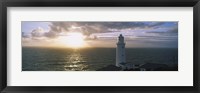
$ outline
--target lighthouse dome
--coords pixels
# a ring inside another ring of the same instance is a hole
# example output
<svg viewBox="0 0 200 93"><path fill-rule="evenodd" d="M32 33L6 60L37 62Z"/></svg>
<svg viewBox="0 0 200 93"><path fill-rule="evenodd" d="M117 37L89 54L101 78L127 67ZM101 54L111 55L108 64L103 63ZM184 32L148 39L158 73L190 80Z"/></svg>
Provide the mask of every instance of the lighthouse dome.
<svg viewBox="0 0 200 93"><path fill-rule="evenodd" d="M124 44L124 38L122 34L120 34L118 38L118 44Z"/></svg>

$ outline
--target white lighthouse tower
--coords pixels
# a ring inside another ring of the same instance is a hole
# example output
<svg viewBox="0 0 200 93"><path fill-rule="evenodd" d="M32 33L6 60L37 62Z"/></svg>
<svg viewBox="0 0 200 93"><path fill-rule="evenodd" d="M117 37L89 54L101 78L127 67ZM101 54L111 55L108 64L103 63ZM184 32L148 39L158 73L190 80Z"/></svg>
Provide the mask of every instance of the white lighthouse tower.
<svg viewBox="0 0 200 93"><path fill-rule="evenodd" d="M116 66L119 67L124 64L125 64L126 60L125 51L125 47L124 38L121 33L120 36L119 35L117 44L116 53Z"/></svg>

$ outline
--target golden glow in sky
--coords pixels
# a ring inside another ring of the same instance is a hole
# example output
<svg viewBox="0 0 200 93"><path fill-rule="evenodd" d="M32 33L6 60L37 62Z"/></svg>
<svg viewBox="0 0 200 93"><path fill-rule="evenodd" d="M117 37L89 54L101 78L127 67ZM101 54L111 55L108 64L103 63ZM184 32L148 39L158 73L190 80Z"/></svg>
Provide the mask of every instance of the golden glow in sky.
<svg viewBox="0 0 200 93"><path fill-rule="evenodd" d="M67 47L74 48L78 48L85 47L85 43L83 34L82 33L74 32L70 32L66 34L68 35L66 36L64 36L59 39L62 44L63 42L66 46Z"/></svg>

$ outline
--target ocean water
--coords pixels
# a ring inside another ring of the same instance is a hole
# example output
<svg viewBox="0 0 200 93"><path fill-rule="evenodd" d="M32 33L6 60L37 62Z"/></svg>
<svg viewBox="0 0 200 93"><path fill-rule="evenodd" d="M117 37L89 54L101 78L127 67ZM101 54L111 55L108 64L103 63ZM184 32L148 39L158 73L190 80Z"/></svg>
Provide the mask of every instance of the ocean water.
<svg viewBox="0 0 200 93"><path fill-rule="evenodd" d="M94 71L108 65L115 65L115 57L116 49L114 48L92 48L76 49L56 48L39 48L23 47L22 50L22 71ZM136 64L151 63L157 63L166 64L169 66L171 66L175 64L178 64L178 49L176 48L126 48L126 61L130 63Z"/></svg>

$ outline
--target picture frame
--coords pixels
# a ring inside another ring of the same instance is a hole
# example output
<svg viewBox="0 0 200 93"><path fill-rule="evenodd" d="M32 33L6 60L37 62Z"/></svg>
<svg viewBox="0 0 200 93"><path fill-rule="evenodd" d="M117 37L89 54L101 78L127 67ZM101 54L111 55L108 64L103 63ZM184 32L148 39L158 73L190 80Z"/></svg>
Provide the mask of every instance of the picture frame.
<svg viewBox="0 0 200 93"><path fill-rule="evenodd" d="M1 9L0 11L1 17L0 17L2 21L0 21L1 27L0 25L1 30L0 35L1 33L1 55L0 60L1 58L0 65L1 66L0 73L0 82L1 86L0 91L3 93L31 93L36 92L41 93L46 92L59 93L63 93L70 92L68 93L97 92L101 92L105 93L109 92L128 93L156 93L154 92L164 93L168 92L175 93L198 93L199 91L199 74L199 67L200 67L198 55L199 55L199 36L198 38L200 28L199 23L200 25L200 19L199 15L200 11L200 4L199 0L175 0L171 1L161 0L114 0L116 1L108 0L95 1L93 0L51 0L46 1L36 0L9 0L5 0L0 2ZM7 61L8 61L7 57L8 53L7 38L8 33L7 32L7 16L9 16L7 13L7 8L9 7L193 7L193 30L194 28L193 35L193 55L194 53L193 60L193 86L65 86L67 87L61 86L7 86Z"/></svg>

